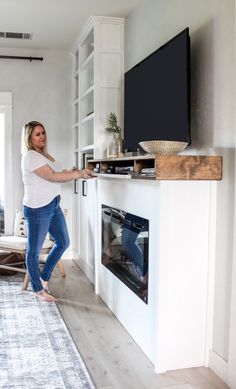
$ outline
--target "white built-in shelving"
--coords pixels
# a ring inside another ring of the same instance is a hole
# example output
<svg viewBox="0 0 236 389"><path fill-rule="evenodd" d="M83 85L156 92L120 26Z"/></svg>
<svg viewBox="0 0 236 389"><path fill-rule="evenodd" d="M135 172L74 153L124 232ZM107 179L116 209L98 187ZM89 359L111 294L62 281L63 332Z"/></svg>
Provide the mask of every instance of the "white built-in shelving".
<svg viewBox="0 0 236 389"><path fill-rule="evenodd" d="M85 166L88 158L104 158L111 138L105 134L105 129L110 112L115 112L122 123L123 80L124 76L124 18L91 16L83 28L73 49L73 106L74 162L75 166L82 170ZM75 183L73 203L73 245L74 257L78 258L80 266L93 283L94 279L94 232L96 184L96 180L80 180Z"/></svg>
<svg viewBox="0 0 236 389"><path fill-rule="evenodd" d="M108 118L110 112L115 112L122 123L122 118L121 109L122 105L124 66L123 56L124 48L124 19L122 18L91 16L82 30L73 50L74 64L73 74L74 92L73 98L74 122L74 146L75 160L78 161L78 168L84 168L85 153L93 154L93 158L101 158L105 156L106 149L110 140L104 131Z"/></svg>

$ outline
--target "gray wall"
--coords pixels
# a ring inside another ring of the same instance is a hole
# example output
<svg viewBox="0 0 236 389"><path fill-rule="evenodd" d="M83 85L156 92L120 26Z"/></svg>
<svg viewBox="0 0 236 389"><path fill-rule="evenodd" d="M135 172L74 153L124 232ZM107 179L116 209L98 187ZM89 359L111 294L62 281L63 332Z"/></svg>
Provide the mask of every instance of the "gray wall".
<svg viewBox="0 0 236 389"><path fill-rule="evenodd" d="M43 62L39 61L8 60L4 59L0 59L0 90L3 92L13 92L13 141L12 145L13 151L13 202L14 208L22 208L23 187L21 178L20 161L21 157L20 152L20 141L22 126L26 123L32 120L37 120L42 122L45 126L47 131L49 142L49 152L62 163L65 168L73 166L71 112L71 78L72 70L71 57L69 53L62 51L58 51L15 49L7 49L1 48L1 54L10 55L44 57ZM72 205L72 183L63 184L62 202L62 206L69 209L68 224L71 231L71 226L70 217Z"/></svg>
<svg viewBox="0 0 236 389"><path fill-rule="evenodd" d="M191 55L192 119L192 144L187 152L191 153L212 154L216 153L224 156L223 181L218 183L217 193L216 236L215 248L216 258L215 294L213 344L213 350L223 359L227 361L228 353L230 304L233 233L234 187L234 158L235 136L234 89L234 36L234 0L143 0L128 17L125 30L125 70L129 69L175 35L186 27L190 27L191 45Z"/></svg>

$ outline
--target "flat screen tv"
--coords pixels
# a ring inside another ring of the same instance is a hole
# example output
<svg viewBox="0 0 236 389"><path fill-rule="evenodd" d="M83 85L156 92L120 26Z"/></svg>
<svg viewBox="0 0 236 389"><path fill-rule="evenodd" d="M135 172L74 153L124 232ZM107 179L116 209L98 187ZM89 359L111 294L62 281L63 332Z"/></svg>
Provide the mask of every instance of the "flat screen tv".
<svg viewBox="0 0 236 389"><path fill-rule="evenodd" d="M124 134L125 148L130 151L135 151L142 148L138 145L140 141L155 140L181 141L190 144L191 140L190 131L190 44L189 29L187 28L181 32L131 69L125 73L124 128Z"/></svg>

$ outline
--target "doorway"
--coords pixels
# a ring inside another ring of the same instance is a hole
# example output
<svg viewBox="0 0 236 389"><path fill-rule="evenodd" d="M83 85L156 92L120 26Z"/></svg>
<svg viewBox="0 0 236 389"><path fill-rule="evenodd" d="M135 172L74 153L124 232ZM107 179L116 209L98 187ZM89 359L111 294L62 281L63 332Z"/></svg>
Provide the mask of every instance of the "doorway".
<svg viewBox="0 0 236 389"><path fill-rule="evenodd" d="M12 92L0 92L0 234L11 234L13 225L13 217L12 194L13 190L12 183Z"/></svg>

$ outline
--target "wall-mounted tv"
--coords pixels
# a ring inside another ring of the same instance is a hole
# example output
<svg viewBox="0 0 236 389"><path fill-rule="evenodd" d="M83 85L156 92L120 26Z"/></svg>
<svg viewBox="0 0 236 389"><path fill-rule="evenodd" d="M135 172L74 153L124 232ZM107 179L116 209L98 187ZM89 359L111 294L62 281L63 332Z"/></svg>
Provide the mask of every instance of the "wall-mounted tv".
<svg viewBox="0 0 236 389"><path fill-rule="evenodd" d="M190 46L189 27L181 32L131 69L125 73L124 129L125 148L130 151L135 151L140 148L139 141L156 140L167 140L187 142L190 144L191 140L190 131Z"/></svg>

